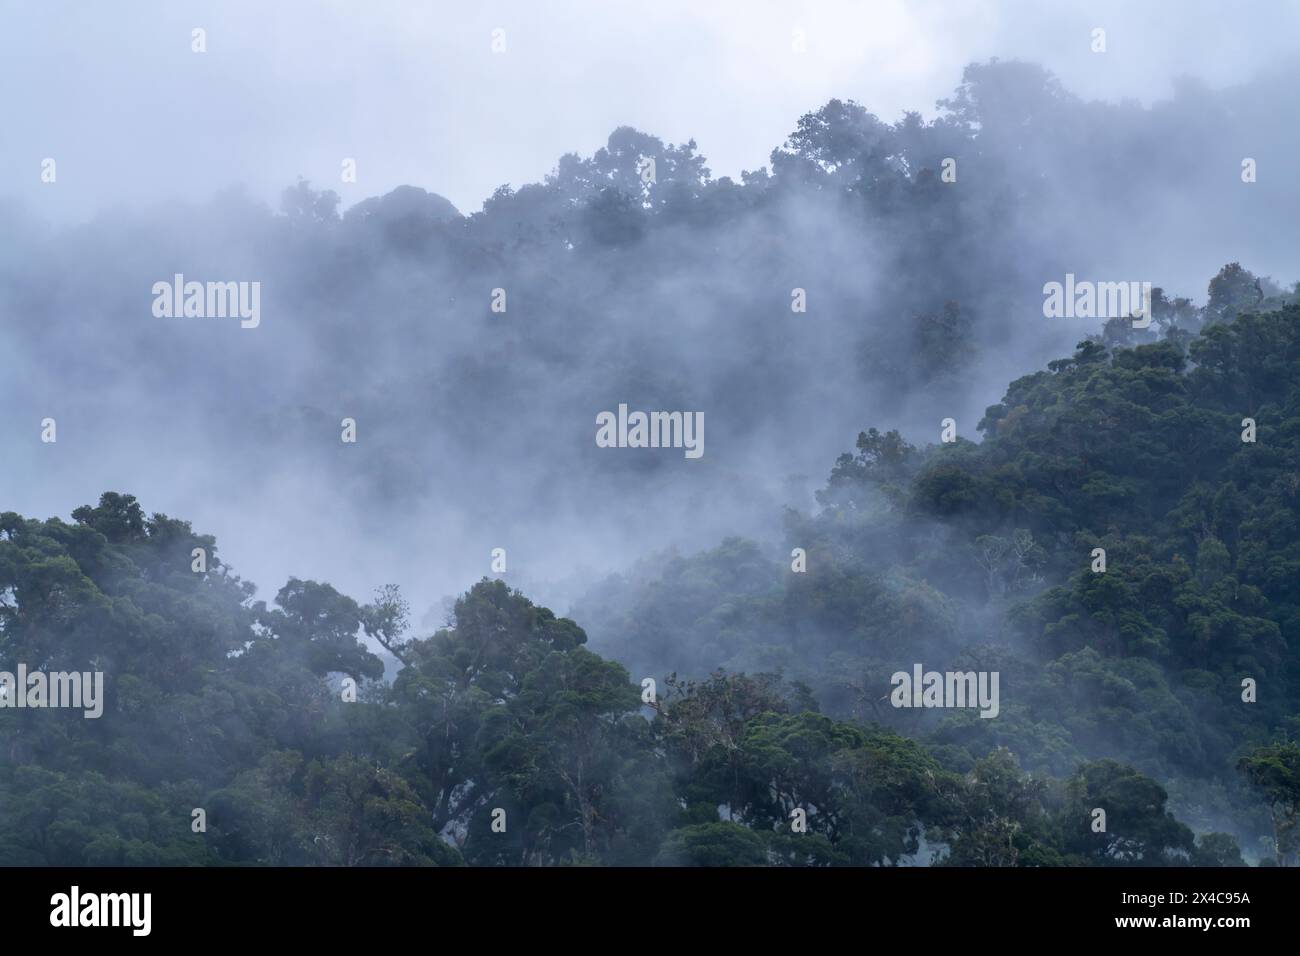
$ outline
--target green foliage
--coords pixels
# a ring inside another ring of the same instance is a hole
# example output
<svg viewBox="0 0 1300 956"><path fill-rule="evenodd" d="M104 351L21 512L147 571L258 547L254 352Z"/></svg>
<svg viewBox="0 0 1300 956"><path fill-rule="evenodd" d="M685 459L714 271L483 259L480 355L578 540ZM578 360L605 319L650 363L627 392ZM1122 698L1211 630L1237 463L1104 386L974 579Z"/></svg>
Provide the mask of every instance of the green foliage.
<svg viewBox="0 0 1300 956"><path fill-rule="evenodd" d="M1084 764L1068 781L1060 823L1067 852L1089 862L1101 865L1172 865L1189 860L1195 839L1192 831L1173 817L1165 808L1168 793L1158 784L1134 770L1110 759ZM1106 828L1098 833L1092 828L1096 808L1105 810Z"/></svg>
<svg viewBox="0 0 1300 956"><path fill-rule="evenodd" d="M100 720L75 711L3 708L0 719L0 863L30 865L907 865L1237 865L1270 824L1275 864L1297 863L1300 752L1285 730L1300 694L1295 639L1300 617L1300 305L1261 311L1271 292L1231 266L1216 278L1207 311L1160 299L1167 324L1201 328L1129 347L1086 340L1072 356L1015 381L982 421L983 442L920 448L871 428L835 464L815 515L787 512L782 550L733 537L698 555L662 557L604 585L576 611L599 637L594 651L583 627L486 578L458 599L447 628L413 636L403 596L390 585L365 606L324 583L291 578L268 606L222 562L216 541L117 492L72 512L73 523L0 514L0 669L104 671L107 700ZM848 103L808 119L779 163L807 178L882 183L894 175L879 125ZM888 675L914 665L1000 672L1004 699L998 719L890 708ZM691 147L663 147L627 131L598 161L626 179L635 155L657 149L679 193L703 177ZM630 243L645 215L671 215L678 192L643 192L585 241ZM631 674L663 674L660 697L645 705ZM1243 417L1257 420L1257 442L1240 440ZM556 186L587 174L563 163ZM793 547L805 549L806 571L787 563ZM190 828L194 808L206 810L206 832ZM388 680L378 648L402 665ZM339 691L345 677L361 687L355 702ZM1106 810L1105 832L1091 829L1094 809ZM207 570L192 570L193 549L205 550ZM1105 573L1091 567L1095 548L1106 551ZM1246 677L1259 688L1256 702L1242 698ZM300 202L302 217L331 211Z"/></svg>
<svg viewBox="0 0 1300 956"><path fill-rule="evenodd" d="M753 830L730 821L719 821L683 827L669 832L661 847L656 861L659 866L705 866L709 867L762 866L768 863L767 849L762 837Z"/></svg>
<svg viewBox="0 0 1300 956"><path fill-rule="evenodd" d="M1273 834L1277 866L1294 865L1300 855L1300 745L1290 741L1256 748L1239 760L1239 766L1254 788L1262 794L1268 806L1273 824Z"/></svg>
<svg viewBox="0 0 1300 956"><path fill-rule="evenodd" d="M870 429L835 463L814 515L786 512L786 545L807 551L807 573L790 573L781 555L739 543L673 561L646 584L619 588L616 613L596 602L577 606L602 651L635 658L642 671L703 675L719 664L733 670L773 670L807 683L832 717L870 719L936 744L947 766L964 769L997 747L1010 747L1035 771L1067 775L1084 762L1111 756L1169 783L1200 829L1220 829L1225 813L1235 821L1232 836L1256 847L1268 821L1236 767L1241 746L1274 736L1300 699L1296 635L1300 633L1300 307L1234 264L1215 277L1206 309L1156 295L1155 309L1166 335L1125 347L1084 340L1072 356L1015 381L979 425L985 440L914 448L898 433ZM1006 704L997 720L929 716L882 706L888 674L919 661L929 666L1001 670ZM1178 841L1158 852L1207 859L1221 852ZM1242 441L1243 418L1256 421L1257 441ZM740 567L767 569L732 587ZM1255 702L1242 699L1247 677L1260 689ZM1104 574L1092 567L1097 548L1106 551ZM1217 794L1213 808L1197 800L1204 791Z"/></svg>

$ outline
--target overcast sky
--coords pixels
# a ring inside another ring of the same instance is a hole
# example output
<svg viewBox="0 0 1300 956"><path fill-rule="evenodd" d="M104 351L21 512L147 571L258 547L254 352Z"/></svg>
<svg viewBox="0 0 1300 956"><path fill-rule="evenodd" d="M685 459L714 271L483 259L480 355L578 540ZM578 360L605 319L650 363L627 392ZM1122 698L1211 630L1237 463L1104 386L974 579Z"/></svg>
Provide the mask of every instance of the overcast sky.
<svg viewBox="0 0 1300 956"><path fill-rule="evenodd" d="M0 0L0 87L6 100L0 134L0 196L19 196L40 215L66 222L112 204L179 198L202 200L234 182L271 201L300 175L342 193L346 205L408 182L445 195L464 212L474 212L497 185L538 181L564 152L592 153L618 124L632 125L674 143L695 137L716 177L762 166L804 112L834 96L856 99L888 121L910 108L932 115L935 100L952 93L965 63L995 56L1040 61L1082 97L1147 101L1169 95L1174 77L1189 73L1216 87L1240 81L1294 56L1300 37L1300 3L1104 2L1070 3L898 0L796 2L665 0L645 4L564 0L465 3L293 0L60 2L56 0ZM50 156L58 162L57 189L40 184L41 161ZM344 157L358 161L358 183L339 182ZM207 53L191 52L191 30L207 31ZM1105 28L1107 52L1092 53L1092 29ZM492 53L493 29L505 29L505 53ZM794 30L806 33L807 53L792 52Z"/></svg>

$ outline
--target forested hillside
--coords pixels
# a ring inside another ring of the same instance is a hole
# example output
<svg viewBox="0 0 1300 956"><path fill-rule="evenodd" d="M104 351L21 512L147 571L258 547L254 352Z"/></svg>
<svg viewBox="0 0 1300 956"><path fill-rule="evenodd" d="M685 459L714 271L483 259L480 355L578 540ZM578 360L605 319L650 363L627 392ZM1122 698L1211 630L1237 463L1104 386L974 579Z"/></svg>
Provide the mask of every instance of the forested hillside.
<svg viewBox="0 0 1300 956"><path fill-rule="evenodd" d="M1275 303L1237 266L1218 276L1205 309L1164 302L1148 344L1120 345L1116 329L1011 385L971 435L950 444L870 429L832 467L815 512L785 514L787 546L806 551L806 570L741 538L691 556L647 560L640 573L608 580L563 619L498 580L483 580L458 600L444 629L411 628L400 591L386 587L365 605L323 583L291 579L268 604L228 568L214 539L115 491L59 520L0 514L0 667L105 673L104 716L49 709L0 708L0 864L1044 865L1213 864L1295 862L1300 780L1297 631L1300 620L1300 306ZM890 674L917 664L1001 672L1003 701L996 720L965 709L940 718L890 706ZM1110 820L1104 833L1089 827L1098 806Z"/></svg>
<svg viewBox="0 0 1300 956"><path fill-rule="evenodd" d="M0 433L5 452L0 507L34 515L64 514L108 488L131 490L152 508L184 516L238 550L240 573L265 585L298 574L362 595L386 580L401 584L422 627L437 626L442 597L462 592L489 569L464 557L508 548L511 583L557 609L648 550L709 547L732 533L763 538L786 502L808 510L833 458L869 425L924 445L946 416L971 440L981 413L1013 379L1067 353L1101 321L1043 316L1043 283L1066 277L1149 281L1162 288L1156 311L1183 329L1197 324L1205 279L1234 259L1262 274L1227 278L1214 307L1282 292L1289 281L1300 190L1281 157L1300 155L1300 127L1269 119L1289 114L1300 76L1263 76L1237 89L1183 84L1153 103L1087 101L1038 64L1001 60L970 65L947 97L886 117L847 97L809 103L741 174L711 168L709 131L677 143L623 124L464 211L414 185L372 196L365 175L341 197L333 180L295 183L273 208L235 189L187 203L118 208L71 229L44 227L38 210L0 206ZM671 452L611 453L592 442L593 416L624 401L632 408L698 409L707 419L707 452L696 462ZM260 323L153 315L151 286L178 273L193 281L260 281ZM1249 186L1241 181L1241 156L1259 156L1266 172ZM31 439L45 416L61 426L56 448ZM340 420L358 422L358 444L340 446ZM1114 323L1112 340L1138 336Z"/></svg>
<svg viewBox="0 0 1300 956"><path fill-rule="evenodd" d="M1186 324L1178 325L1167 302L1160 340L1132 347L1106 345L1112 333L1083 341L1073 355L1014 382L978 425L984 440L913 446L896 432L865 431L835 465L814 514L787 513L786 545L806 551L806 572L792 573L793 561L737 538L700 554L647 561L642 575L606 580L577 611L605 651L641 670L771 669L806 681L830 714L868 719L925 740L949 767L965 772L993 748L1008 747L1028 770L1064 775L1089 758L1119 757L1167 784L1180 815L1201 828L1229 828L1254 849L1274 831L1238 766L1245 752L1296 733L1300 583L1300 308L1289 304L1271 312L1251 276L1234 263L1211 282L1209 304L1199 311L1180 304ZM914 664L1001 672L1003 706L995 721L961 710L939 719L888 706L889 676ZM1291 792L1278 834L1292 851L1297 750L1287 744L1276 772ZM1236 300L1227 290L1244 287L1256 293Z"/></svg>

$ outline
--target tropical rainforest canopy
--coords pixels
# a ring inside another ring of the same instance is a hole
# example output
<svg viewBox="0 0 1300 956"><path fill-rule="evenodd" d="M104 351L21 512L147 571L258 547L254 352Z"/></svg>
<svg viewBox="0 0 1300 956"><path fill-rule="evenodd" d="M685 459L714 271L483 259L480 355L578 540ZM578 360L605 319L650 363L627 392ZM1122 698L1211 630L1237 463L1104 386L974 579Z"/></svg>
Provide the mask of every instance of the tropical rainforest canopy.
<svg viewBox="0 0 1300 956"><path fill-rule="evenodd" d="M561 617L503 579L485 578L456 599L444 627L412 621L401 589L384 586L368 601L296 576L266 600L222 558L240 551L118 488L58 519L0 513L0 670L103 672L107 701L98 720L74 710L0 707L0 865L1291 865L1300 848L1300 295L1231 262L1210 283L1204 306L1156 288L1149 329L1120 316L1022 378L953 441L881 424L915 399L932 418L966 400L1023 328L1040 349L1046 320L988 276L1034 233L1047 242L1037 203L1055 187L1010 145L1020 136L1049 145L1062 115L1110 128L1033 67L974 66L941 118L884 124L855 104L835 101L803 118L768 170L715 181L691 143L674 147L624 127L592 158L565 157L546 182L498 192L471 218L423 190L402 189L337 214L338 197L300 182L277 215L232 203L213 228L300 282L314 322L226 373L250 384L193 396L215 433L238 422L287 439L240 463L253 476L274 458L309 457L345 496L384 498L367 533L383 542L427 474L459 474L490 489L482 515L527 505L536 517L592 491L565 472L606 473L633 497L643 481L690 488L682 457L597 456L588 425L602 400L710 409L709 483L720 494L749 480L740 450L784 433L798 452L802 416L821 406L862 408L855 450L794 466L822 475L814 501L767 514L780 542L735 535L688 554L665 550L587 586ZM209 337L173 341L105 323L80 342L84 409L95 408L117 338L153 360L138 374L168 396L188 392L167 377L221 348ZM486 349L474 328L446 326L447 376L425 375L418 308L372 314L376 288L447 316L471 300L477 316L499 282L530 321L499 325ZM1000 674L999 714L891 707L891 674L918 666ZM275 363L299 347L311 357L299 383L346 390L373 443L363 464L341 463L332 414L274 400ZM831 304L826 335L789 343L789 289ZM59 294L35 244L24 277L4 276L9 306ZM464 457L414 448L400 436L414 415ZM16 355L49 346L50 326L34 321L7 329ZM952 155L984 189L944 193L937 160ZM640 299L694 298L695 307L633 323ZM500 461L539 462L534 485L503 485ZM874 263L870 304L849 279L853 257ZM539 410L545 422L580 422L574 430L512 429L516 417ZM1070 248L1016 268L1048 276ZM1081 159L1067 170L1086 191L1093 166ZM637 170L645 155L658 161L653 186ZM358 334L359 313L381 331Z"/></svg>
<svg viewBox="0 0 1300 956"><path fill-rule="evenodd" d="M979 865L1241 863L1240 839L1277 836L1276 861L1294 861L1300 766L1293 734L1299 663L1287 640L1300 623L1300 307L1245 313L1135 348L1085 340L1074 355L1013 383L981 423L985 440L920 447L871 429L833 467L815 515L787 514L788 538L807 549L808 571L796 574L743 539L600 588L588 615L608 638L597 655L580 624L537 606L499 580L484 580L456 601L453 620L430 636L411 635L401 594L388 588L364 605L323 583L291 579L268 605L220 561L215 540L114 491L64 520L0 516L0 658L56 671L105 671L110 691L104 719L64 711L7 709L0 717L0 859L9 864L895 864L913 861ZM889 671L916 658L1001 672L1005 699L996 721L966 711L925 720L880 704ZM360 635L401 663L393 680ZM1242 408L1259 422L1256 442L1241 441ZM661 691L646 705L640 674L659 674ZM204 574L192 571L193 548L214 556ZM1107 831L1089 828L1093 808L1107 808ZM1090 569L1093 548L1106 549L1105 573ZM1243 701L1243 677L1259 685L1257 701ZM1169 787L1180 791L1181 819L1169 811ZM797 808L806 811L806 833L787 824ZM194 833L192 811L202 808L207 827Z"/></svg>

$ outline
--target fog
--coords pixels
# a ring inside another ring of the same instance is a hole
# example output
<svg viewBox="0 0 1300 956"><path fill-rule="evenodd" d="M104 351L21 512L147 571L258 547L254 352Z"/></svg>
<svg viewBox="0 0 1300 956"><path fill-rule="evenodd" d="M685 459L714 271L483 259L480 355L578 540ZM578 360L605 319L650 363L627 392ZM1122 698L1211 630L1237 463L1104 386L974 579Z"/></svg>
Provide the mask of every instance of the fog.
<svg viewBox="0 0 1300 956"><path fill-rule="evenodd" d="M1080 97L1151 102L1172 95L1179 76L1194 76L1215 89L1237 84L1293 60L1300 10L1285 1L1251 3L1248 15L1206 0L1040 4L1025 0L973 0L956 5L928 0L697 3L669 0L633 10L578 0L436 3L242 0L81 4L10 0L0 5L0 80L6 93L0 191L35 201L41 216L77 221L96 209L160 198L200 201L230 183L246 183L258 197L272 202L298 176L333 184L347 205L410 183L446 196L464 212L473 212L499 184L537 182L564 152L592 153L616 126L628 124L677 143L696 137L716 174L733 176L763 164L798 116L834 97L857 99L889 122L911 109L933 117L936 100L952 92L966 64L996 56L1041 62ZM44 189L32 169L47 155L63 164L58 190ZM341 186L338 166L345 155L359 159L358 182ZM191 53L191 29L207 30L206 54ZM1107 51L1092 53L1091 30L1107 30ZM492 54L491 30L505 29L506 52ZM792 33L804 33L807 53L792 54Z"/></svg>
<svg viewBox="0 0 1300 956"><path fill-rule="evenodd" d="M634 11L581 4L367 5L364 22L352 4L219 4L114 6L6 5L0 43L0 81L8 92L0 165L0 383L3 510L60 516L112 489L217 536L221 557L269 597L290 575L327 581L362 600L388 581L402 585L423 628L441 623L443 600L489 572L492 548L507 550L506 580L561 611L607 575L665 548L696 551L735 533L775 542L784 505L809 510L835 459L864 427L899 428L917 445L938 440L939 420L952 416L966 439L1009 381L1068 351L1101 322L1043 318L1042 286L1072 273L1102 281L1141 280L1203 303L1207 279L1232 260L1287 286L1298 278L1293 225L1300 215L1294 55L1300 10L1263 4L1232 20L1211 4L1096 5L1047 13L1026 4L659 5ZM628 408L703 412L705 454L596 447L596 415ZM155 316L153 285L181 273L189 280L261 283L260 321ZM644 186L636 163L654 156L657 182ZM56 419L57 443L41 442L42 419ZM340 441L342 419L356 420L357 442ZM192 52L192 28L206 29L206 53ZM837 101L798 137L800 118ZM956 159L956 182L939 179L943 159ZM1093 28L1106 29L1106 52L1091 51ZM1257 161L1258 181L1242 183L1245 157ZM806 290L807 312L791 311L793 289ZM806 33L807 53L791 52L793 30ZM340 181L345 160L356 160L356 182ZM506 311L492 312L493 289L505 290Z"/></svg>

